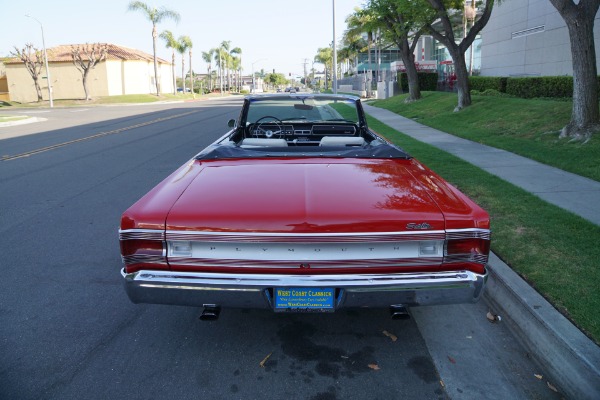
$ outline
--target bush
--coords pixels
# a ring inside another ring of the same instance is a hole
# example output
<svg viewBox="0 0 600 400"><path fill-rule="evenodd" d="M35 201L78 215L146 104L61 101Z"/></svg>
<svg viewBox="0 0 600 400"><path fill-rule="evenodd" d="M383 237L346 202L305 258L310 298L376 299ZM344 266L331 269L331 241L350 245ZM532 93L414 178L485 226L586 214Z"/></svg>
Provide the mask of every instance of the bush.
<svg viewBox="0 0 600 400"><path fill-rule="evenodd" d="M418 76L419 87L421 91L434 91L437 89L438 73L421 72L417 72ZM398 72L397 78L399 86L403 92L408 92L408 80L406 72Z"/></svg>
<svg viewBox="0 0 600 400"><path fill-rule="evenodd" d="M506 93L507 77L502 77L474 76L470 76L469 79L469 86L471 90L476 90L480 92L484 92L491 89L501 93Z"/></svg>
<svg viewBox="0 0 600 400"><path fill-rule="evenodd" d="M558 76L556 77L535 77L509 78L507 82L506 93L523 98L567 98L572 97L573 87L573 78L570 76Z"/></svg>
<svg viewBox="0 0 600 400"><path fill-rule="evenodd" d="M485 90L480 92L479 90L472 90L470 91L471 95L491 96L496 97L514 97L506 93L499 92L498 90L492 89L487 89Z"/></svg>

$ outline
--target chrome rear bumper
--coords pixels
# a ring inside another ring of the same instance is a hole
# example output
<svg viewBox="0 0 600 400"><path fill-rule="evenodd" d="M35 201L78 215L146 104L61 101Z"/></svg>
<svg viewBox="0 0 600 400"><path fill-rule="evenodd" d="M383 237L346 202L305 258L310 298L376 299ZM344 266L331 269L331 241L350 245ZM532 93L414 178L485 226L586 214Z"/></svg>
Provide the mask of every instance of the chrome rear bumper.
<svg viewBox="0 0 600 400"><path fill-rule="evenodd" d="M386 307L399 304L406 306L437 305L476 302L482 294L487 278L487 273L482 275L467 271L416 273L373 274L319 275L286 275L266 274L236 275L217 273L158 271L145 270L128 274L122 269L127 294L133 303L147 303L194 306L217 305L222 307L243 308L272 308L272 288L312 287L319 288L336 288L335 308L366 307Z"/></svg>

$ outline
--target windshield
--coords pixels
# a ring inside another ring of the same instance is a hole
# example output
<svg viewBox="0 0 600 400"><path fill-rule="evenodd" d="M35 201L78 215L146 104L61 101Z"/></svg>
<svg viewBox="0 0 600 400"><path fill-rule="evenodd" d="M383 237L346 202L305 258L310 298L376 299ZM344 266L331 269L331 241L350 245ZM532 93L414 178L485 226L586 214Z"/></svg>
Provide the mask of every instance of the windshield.
<svg viewBox="0 0 600 400"><path fill-rule="evenodd" d="M309 96L293 96L283 95L278 98L269 97L264 99L258 98L251 99L248 109L246 123L254 123L267 116L275 118L283 122L323 122L358 123L358 114L355 100L341 98L337 99L327 98L316 98Z"/></svg>

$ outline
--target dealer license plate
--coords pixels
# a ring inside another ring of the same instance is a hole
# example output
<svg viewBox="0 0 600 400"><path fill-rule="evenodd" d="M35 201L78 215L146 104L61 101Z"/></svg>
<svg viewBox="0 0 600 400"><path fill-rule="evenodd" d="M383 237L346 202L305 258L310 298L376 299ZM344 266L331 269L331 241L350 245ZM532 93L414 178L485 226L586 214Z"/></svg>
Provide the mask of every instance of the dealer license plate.
<svg viewBox="0 0 600 400"><path fill-rule="evenodd" d="M334 307L334 296L335 290L332 288L307 288L274 288L275 309L289 309L297 311L319 311L324 310L333 311Z"/></svg>

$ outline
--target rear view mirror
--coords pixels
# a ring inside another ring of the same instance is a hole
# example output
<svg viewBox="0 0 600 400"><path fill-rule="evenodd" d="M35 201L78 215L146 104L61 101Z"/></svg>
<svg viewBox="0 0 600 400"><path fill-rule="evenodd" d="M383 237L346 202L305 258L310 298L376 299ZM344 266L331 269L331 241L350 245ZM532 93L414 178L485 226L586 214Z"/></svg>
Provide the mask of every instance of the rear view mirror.
<svg viewBox="0 0 600 400"><path fill-rule="evenodd" d="M295 109L304 110L312 110L313 108L313 106L312 105L300 104L295 104L294 107Z"/></svg>
<svg viewBox="0 0 600 400"><path fill-rule="evenodd" d="M228 122L228 127L233 128L236 126L236 120L234 119L230 119Z"/></svg>

